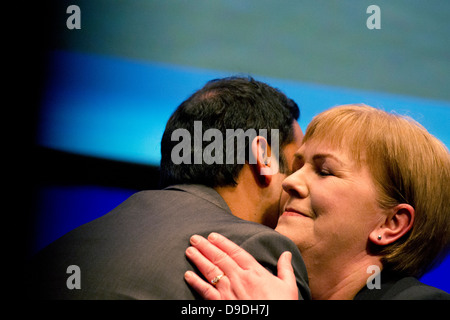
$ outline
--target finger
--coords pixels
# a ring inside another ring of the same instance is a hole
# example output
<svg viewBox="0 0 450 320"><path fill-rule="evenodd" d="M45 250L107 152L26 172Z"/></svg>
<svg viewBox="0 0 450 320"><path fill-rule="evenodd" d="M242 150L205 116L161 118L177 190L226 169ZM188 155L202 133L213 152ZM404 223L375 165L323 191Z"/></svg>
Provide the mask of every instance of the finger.
<svg viewBox="0 0 450 320"><path fill-rule="evenodd" d="M220 299L220 295L219 291L199 277L198 275L191 271L187 271L184 276L185 279L188 284L203 298L207 300L218 300Z"/></svg>
<svg viewBox="0 0 450 320"><path fill-rule="evenodd" d="M291 263L292 257L292 253L288 251L286 251L281 255L278 261L277 265L277 269L278 273L277 274L280 279L287 283L291 283L296 282L295 274Z"/></svg>
<svg viewBox="0 0 450 320"><path fill-rule="evenodd" d="M243 269L247 270L249 269L256 268L260 265L254 258L253 256L236 244L222 235L216 233L212 233L208 236L208 240L218 248L228 255L233 261ZM219 265L222 269L224 268L220 265Z"/></svg>
<svg viewBox="0 0 450 320"><path fill-rule="evenodd" d="M190 260L197 267L200 272L210 283L216 277L224 274L224 272L213 263L204 256L199 250L194 247L189 247L186 251L186 255ZM206 243L207 241L204 239Z"/></svg>
<svg viewBox="0 0 450 320"><path fill-rule="evenodd" d="M211 275L212 265L216 266L226 274L232 274L237 272L241 269L237 263L233 259L220 249L201 236L195 235L191 237L191 242L192 246L196 248L209 262L208 264L203 260L200 261L202 268ZM201 259L201 257L196 257L197 259ZM218 275L215 273L214 277ZM207 275L204 274L206 278ZM207 269L210 268L210 270Z"/></svg>
<svg viewBox="0 0 450 320"><path fill-rule="evenodd" d="M295 274L292 265L292 253L286 250L280 257L277 264L277 270L278 278L288 285L293 295L293 299L298 299L298 289Z"/></svg>

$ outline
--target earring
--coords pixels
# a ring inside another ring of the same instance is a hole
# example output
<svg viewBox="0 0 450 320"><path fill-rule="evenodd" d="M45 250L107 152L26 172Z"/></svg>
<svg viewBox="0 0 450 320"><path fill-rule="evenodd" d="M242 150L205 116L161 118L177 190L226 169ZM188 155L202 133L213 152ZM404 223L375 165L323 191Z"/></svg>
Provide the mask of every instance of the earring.
<svg viewBox="0 0 450 320"><path fill-rule="evenodd" d="M380 236L379 234L377 238L379 239L377 240L379 240L383 239L382 238L381 234Z"/></svg>

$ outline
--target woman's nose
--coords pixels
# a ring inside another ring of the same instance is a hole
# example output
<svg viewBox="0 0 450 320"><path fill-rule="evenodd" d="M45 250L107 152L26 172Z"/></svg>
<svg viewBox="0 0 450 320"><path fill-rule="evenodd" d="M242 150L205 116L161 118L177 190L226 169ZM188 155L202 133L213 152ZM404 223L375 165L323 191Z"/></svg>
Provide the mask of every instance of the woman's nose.
<svg viewBox="0 0 450 320"><path fill-rule="evenodd" d="M282 186L285 192L286 192L292 197L305 198L309 195L309 191L303 170L304 170L304 166L302 169L298 170L283 180L285 181L282 182Z"/></svg>

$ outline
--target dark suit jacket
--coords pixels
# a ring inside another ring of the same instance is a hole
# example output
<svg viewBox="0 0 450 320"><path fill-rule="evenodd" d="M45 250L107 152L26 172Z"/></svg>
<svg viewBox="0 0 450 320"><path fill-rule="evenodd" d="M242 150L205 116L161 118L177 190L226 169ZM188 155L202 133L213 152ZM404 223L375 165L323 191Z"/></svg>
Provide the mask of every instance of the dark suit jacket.
<svg viewBox="0 0 450 320"><path fill-rule="evenodd" d="M183 279L185 271L194 269L185 256L185 251L189 245L189 239L194 234L206 236L213 231L223 234L249 252L263 265L276 275L277 260L282 252L291 251L293 255L293 263L300 295L305 299L310 299L306 269L299 252L293 242L271 229L259 224L242 220L233 215L225 202L215 190L201 185L178 185L163 190L138 192L109 213L68 233L45 248L33 259L30 274L28 293L31 299L191 299L198 298ZM81 289L68 289L66 282L72 273L67 273L67 267L74 264L80 268Z"/></svg>
<svg viewBox="0 0 450 320"><path fill-rule="evenodd" d="M381 278L380 289L369 289L365 287L355 296L354 300L450 300L450 295L444 291L431 286L426 285L413 277L404 277L383 271L380 276Z"/></svg>

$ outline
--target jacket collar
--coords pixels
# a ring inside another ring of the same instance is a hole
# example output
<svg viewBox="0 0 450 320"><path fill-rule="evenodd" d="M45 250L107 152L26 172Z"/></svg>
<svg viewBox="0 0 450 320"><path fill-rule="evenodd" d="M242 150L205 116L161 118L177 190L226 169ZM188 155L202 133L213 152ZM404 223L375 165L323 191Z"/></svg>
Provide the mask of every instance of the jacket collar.
<svg viewBox="0 0 450 320"><path fill-rule="evenodd" d="M166 188L163 190L178 190L190 193L194 196L201 198L210 202L214 204L224 210L232 214L230 209L224 199L212 188L204 185L196 184L176 184L178 185L173 185Z"/></svg>

